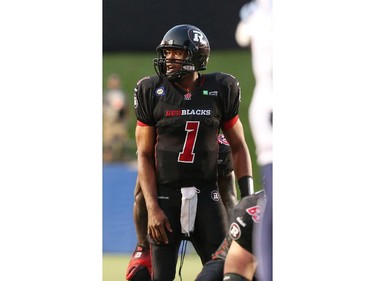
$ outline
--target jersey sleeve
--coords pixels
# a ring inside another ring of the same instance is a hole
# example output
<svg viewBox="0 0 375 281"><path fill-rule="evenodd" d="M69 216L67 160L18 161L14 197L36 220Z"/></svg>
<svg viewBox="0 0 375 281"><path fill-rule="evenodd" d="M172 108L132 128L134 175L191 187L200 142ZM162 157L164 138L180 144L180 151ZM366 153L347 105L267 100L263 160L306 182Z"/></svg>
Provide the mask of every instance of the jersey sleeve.
<svg viewBox="0 0 375 281"><path fill-rule="evenodd" d="M155 121L153 117L153 105L152 92L152 88L150 84L150 77L145 77L139 81L136 86L134 92L134 107L137 120L138 124L150 126L155 126Z"/></svg>
<svg viewBox="0 0 375 281"><path fill-rule="evenodd" d="M259 225L261 221L263 209L264 199L264 195L263 191L260 193L245 197L238 203L234 209L230 222L229 234L230 238L234 240L243 248L252 253L254 252L253 247L253 235L255 230Z"/></svg>
<svg viewBox="0 0 375 281"><path fill-rule="evenodd" d="M241 101L241 90L239 81L233 76L229 74L222 74L221 81L220 83L222 88L222 93L223 93L222 97L223 101L224 109L221 127L224 129L227 129L234 125L238 118L240 99Z"/></svg>

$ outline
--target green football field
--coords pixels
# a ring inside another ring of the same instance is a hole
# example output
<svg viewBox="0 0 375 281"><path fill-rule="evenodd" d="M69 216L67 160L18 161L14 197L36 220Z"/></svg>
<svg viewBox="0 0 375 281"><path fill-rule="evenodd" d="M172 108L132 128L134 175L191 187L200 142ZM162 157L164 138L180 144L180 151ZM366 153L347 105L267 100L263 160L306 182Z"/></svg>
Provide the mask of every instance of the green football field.
<svg viewBox="0 0 375 281"><path fill-rule="evenodd" d="M130 259L130 255L125 255L103 254L103 281L125 281L125 275L126 269ZM185 255L185 258L182 269L182 281L193 281L202 268L200 261L196 254ZM176 275L175 280L178 281L180 280L178 272L179 268L180 260L179 258L176 269Z"/></svg>

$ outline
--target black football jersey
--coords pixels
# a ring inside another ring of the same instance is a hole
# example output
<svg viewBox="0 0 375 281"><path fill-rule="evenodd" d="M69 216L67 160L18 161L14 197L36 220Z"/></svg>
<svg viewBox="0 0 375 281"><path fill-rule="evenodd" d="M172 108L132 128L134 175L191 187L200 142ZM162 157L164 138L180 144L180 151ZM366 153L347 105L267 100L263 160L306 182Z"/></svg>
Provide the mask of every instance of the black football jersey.
<svg viewBox="0 0 375 281"><path fill-rule="evenodd" d="M134 99L135 111L139 125L155 126L157 134L155 151L156 155L157 177L158 183L177 187L188 186L196 186L215 183L217 178L218 148L217 136L220 128L225 129L237 120L240 97L240 87L238 81L232 75L221 73L213 73L204 75L200 75L197 87L190 93L183 90L163 77L156 76L146 77L139 81L135 90Z"/></svg>

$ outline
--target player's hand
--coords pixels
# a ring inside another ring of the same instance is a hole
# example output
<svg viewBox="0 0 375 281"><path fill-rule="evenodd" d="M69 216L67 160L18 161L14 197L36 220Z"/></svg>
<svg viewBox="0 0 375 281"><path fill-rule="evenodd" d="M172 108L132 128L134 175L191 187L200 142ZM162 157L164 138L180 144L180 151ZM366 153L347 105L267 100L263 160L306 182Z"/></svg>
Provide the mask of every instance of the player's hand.
<svg viewBox="0 0 375 281"><path fill-rule="evenodd" d="M148 233L151 238L158 244L163 243L168 244L169 242L167 237L166 230L170 232L172 232L172 230L168 219L163 210L158 207L159 208L157 208L153 210L148 210Z"/></svg>

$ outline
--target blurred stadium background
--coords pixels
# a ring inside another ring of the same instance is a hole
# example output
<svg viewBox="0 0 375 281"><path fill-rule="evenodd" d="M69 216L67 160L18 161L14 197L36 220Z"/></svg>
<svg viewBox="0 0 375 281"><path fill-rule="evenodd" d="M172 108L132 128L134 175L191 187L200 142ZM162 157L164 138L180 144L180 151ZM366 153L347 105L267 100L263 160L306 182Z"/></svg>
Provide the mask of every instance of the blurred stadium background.
<svg viewBox="0 0 375 281"><path fill-rule="evenodd" d="M232 74L240 81L242 90L242 99L240 111L240 116L244 125L246 139L252 156L256 190L260 188L261 181L255 155L254 144L248 122L247 113L254 86L254 79L251 67L251 54L249 49L241 49L235 44L234 33L239 19L238 14L240 7L247 1L205 1L204 3L194 0L188 2L174 3L172 7L168 1L134 1L108 0L103 2L103 93L106 86L106 79L112 73L117 73L122 81L122 89L125 93L130 111L128 118L128 139L125 146L124 157L121 161L103 163L103 281L116 281L125 280L125 271L136 242L135 232L132 215L133 199L133 191L137 174L134 135L134 130L136 121L133 109L133 90L138 80L145 76L155 74L152 61L156 54L154 50L164 34L171 26L182 23L190 23L198 26L205 32L210 41L211 47L211 56L206 72L222 71ZM200 262L193 249L189 247L182 271L183 280L192 281L201 268ZM179 280L177 267L176 280Z"/></svg>

